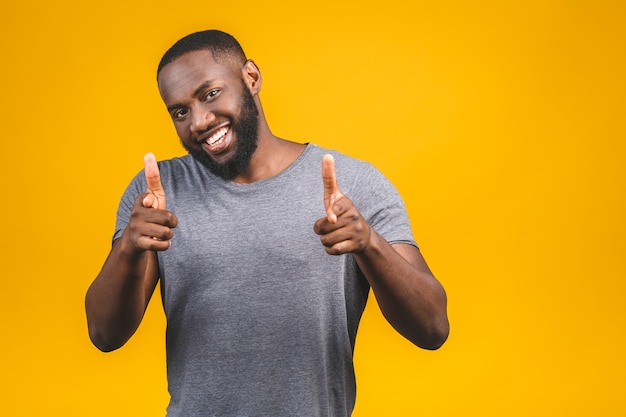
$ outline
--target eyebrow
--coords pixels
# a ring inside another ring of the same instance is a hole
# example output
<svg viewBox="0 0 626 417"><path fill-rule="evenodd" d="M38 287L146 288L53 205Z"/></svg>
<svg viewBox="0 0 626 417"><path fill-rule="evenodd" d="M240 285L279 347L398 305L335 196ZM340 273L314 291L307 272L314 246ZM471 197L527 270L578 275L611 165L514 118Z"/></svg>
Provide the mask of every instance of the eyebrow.
<svg viewBox="0 0 626 417"><path fill-rule="evenodd" d="M206 89L211 86L214 82L213 80L208 80L204 82L203 82L199 87L195 89L192 95L192 97L196 98L197 97ZM170 112L175 109L182 107L184 107L184 105L179 103L175 103L167 106L167 110Z"/></svg>
<svg viewBox="0 0 626 417"><path fill-rule="evenodd" d="M199 96L204 90L211 86L214 82L213 80L208 80L203 83L194 91L192 96L195 98Z"/></svg>

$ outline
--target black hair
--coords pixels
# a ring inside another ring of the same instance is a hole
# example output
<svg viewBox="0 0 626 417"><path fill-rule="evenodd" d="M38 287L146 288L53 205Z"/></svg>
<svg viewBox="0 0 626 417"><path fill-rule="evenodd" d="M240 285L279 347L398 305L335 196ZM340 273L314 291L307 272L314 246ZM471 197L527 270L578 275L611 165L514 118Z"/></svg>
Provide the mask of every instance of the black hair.
<svg viewBox="0 0 626 417"><path fill-rule="evenodd" d="M246 56L239 42L232 36L224 32L217 30L206 30L187 35L179 40L172 46L167 51L162 57L157 70L157 76L165 65L170 63L181 56L189 52L201 50L210 50L216 62L222 63L227 60L233 60L242 65L246 60Z"/></svg>

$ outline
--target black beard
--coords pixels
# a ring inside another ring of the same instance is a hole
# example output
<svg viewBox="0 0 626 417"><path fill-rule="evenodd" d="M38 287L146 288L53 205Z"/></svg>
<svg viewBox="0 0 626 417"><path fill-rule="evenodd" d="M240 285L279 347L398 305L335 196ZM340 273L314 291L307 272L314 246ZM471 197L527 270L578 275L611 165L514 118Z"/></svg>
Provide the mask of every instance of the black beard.
<svg viewBox="0 0 626 417"><path fill-rule="evenodd" d="M192 149L182 142L183 147L199 162L216 175L226 180L231 180L244 172L248 169L251 159L257 147L258 137L257 131L258 125L258 111L253 98L246 85L242 83L243 89L239 118L237 121L231 121L231 125L237 141L234 155L229 159L223 163L219 163L202 150Z"/></svg>

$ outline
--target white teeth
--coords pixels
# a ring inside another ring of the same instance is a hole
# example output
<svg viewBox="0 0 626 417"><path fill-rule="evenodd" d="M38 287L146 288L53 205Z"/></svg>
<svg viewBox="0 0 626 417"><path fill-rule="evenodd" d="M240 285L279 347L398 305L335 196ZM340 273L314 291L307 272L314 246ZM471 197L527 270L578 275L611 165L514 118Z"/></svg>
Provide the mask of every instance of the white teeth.
<svg viewBox="0 0 626 417"><path fill-rule="evenodd" d="M223 138L226 134L228 131L228 127L224 127L219 129L216 133L207 139L206 138L206 142L210 145L213 145Z"/></svg>

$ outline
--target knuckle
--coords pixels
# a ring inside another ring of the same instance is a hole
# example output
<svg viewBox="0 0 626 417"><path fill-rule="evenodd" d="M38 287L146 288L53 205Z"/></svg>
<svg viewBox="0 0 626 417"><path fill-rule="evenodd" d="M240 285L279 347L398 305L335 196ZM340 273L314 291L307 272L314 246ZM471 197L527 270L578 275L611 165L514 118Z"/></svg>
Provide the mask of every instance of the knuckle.
<svg viewBox="0 0 626 417"><path fill-rule="evenodd" d="M344 253L342 244L338 243L329 247L327 250L328 253L332 255L340 255Z"/></svg>
<svg viewBox="0 0 626 417"><path fill-rule="evenodd" d="M331 242L330 242L328 237L324 235L320 236L320 238L322 245L324 245L326 247L330 247L332 246Z"/></svg>
<svg viewBox="0 0 626 417"><path fill-rule="evenodd" d="M319 219L314 225L314 232L319 235L324 235L328 233L329 232L328 225L329 225L328 220L325 216L324 218Z"/></svg>
<svg viewBox="0 0 626 417"><path fill-rule="evenodd" d="M178 221L176 216L172 213L168 211L166 212L165 213L165 223L170 226L173 227L174 227L177 225Z"/></svg>

